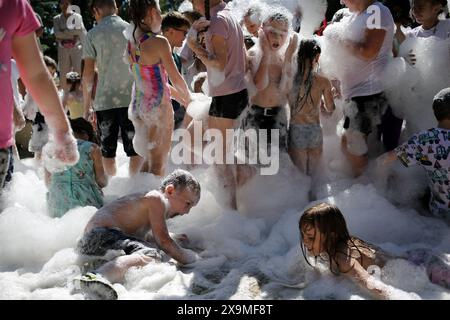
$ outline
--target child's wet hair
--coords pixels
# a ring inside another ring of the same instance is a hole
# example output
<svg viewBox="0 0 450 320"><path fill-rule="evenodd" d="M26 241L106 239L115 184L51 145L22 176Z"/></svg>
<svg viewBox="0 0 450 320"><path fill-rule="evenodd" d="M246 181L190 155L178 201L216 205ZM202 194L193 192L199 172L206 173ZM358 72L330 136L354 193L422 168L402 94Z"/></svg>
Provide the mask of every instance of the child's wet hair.
<svg viewBox="0 0 450 320"><path fill-rule="evenodd" d="M138 27L142 29L143 29L142 26L144 26L143 21L147 14L148 9L155 8L159 7L157 1L153 0L130 0L129 5L129 11L131 20L134 24L133 37L136 42L135 33Z"/></svg>
<svg viewBox="0 0 450 320"><path fill-rule="evenodd" d="M184 27L189 28L191 24L190 23L188 19L182 14L177 12L172 11L163 16L161 28L163 32L164 31L165 31L169 28L179 29Z"/></svg>
<svg viewBox="0 0 450 320"><path fill-rule="evenodd" d="M289 17L283 13L279 12L276 12L272 14L268 15L264 21L264 25L265 24L273 22L280 22L286 24L288 27L290 23Z"/></svg>
<svg viewBox="0 0 450 320"><path fill-rule="evenodd" d="M247 9L243 16L243 18L247 18L254 23L261 23L261 9L258 7L251 7Z"/></svg>
<svg viewBox="0 0 450 320"><path fill-rule="evenodd" d="M446 120L450 120L450 87L442 90L438 93L436 95L433 100L433 108L434 114L437 120L439 121Z"/></svg>
<svg viewBox="0 0 450 320"><path fill-rule="evenodd" d="M173 185L176 190L182 191L186 189L193 193L200 198L201 189L200 184L196 178L189 172L181 169L177 169L165 177L161 184L160 189L163 192L168 185Z"/></svg>
<svg viewBox="0 0 450 320"><path fill-rule="evenodd" d="M83 118L79 118L73 119L69 119L71 128L75 134L86 134L88 137L88 141L98 144L98 141L97 136L91 123Z"/></svg>
<svg viewBox="0 0 450 320"><path fill-rule="evenodd" d="M356 238L351 237L347 227L345 219L341 211L337 206L327 203L321 203L304 211L299 221L299 226L302 253L309 265L303 242L302 230L308 225L314 227L316 231L316 237L318 233L324 236L324 252L328 254L330 271L336 273L332 267L332 261L339 267L336 257L337 253L348 254L344 252L339 252L339 247L346 243L359 251L358 247L354 242ZM364 242L358 239L359 245L365 246Z"/></svg>
<svg viewBox="0 0 450 320"><path fill-rule="evenodd" d="M297 94L296 100L294 102L294 106L293 111L294 114L300 111L307 102L309 97L311 103L313 103L311 93L313 82L313 63L315 58L321 53L321 49L317 41L313 39L302 39L299 46L297 57L297 72L294 81L295 85L293 89L296 90ZM303 97L299 95L301 91L299 88L302 84L305 88Z"/></svg>

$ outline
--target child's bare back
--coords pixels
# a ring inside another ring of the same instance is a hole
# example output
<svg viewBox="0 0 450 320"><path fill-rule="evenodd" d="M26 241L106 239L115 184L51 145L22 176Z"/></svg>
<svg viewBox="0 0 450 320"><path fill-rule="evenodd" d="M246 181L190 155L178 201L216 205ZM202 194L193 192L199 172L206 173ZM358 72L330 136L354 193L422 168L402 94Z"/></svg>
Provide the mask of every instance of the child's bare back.
<svg viewBox="0 0 450 320"><path fill-rule="evenodd" d="M152 218L158 215L165 220L166 204L163 196L158 190L153 190L147 193L140 193L128 195L117 200L99 209L89 221L85 229L85 234L95 228L102 227L119 229L126 234L140 238L144 238L145 234L151 229L151 224Z"/></svg>
<svg viewBox="0 0 450 320"><path fill-rule="evenodd" d="M308 97L303 98L304 102L303 106L299 104L300 97L305 94L305 86L300 86L297 96L292 97L291 106L291 123L296 124L320 124L320 109L322 96L324 97L326 106L328 111L333 111L334 107L330 81L326 78L315 73L313 76L310 94Z"/></svg>

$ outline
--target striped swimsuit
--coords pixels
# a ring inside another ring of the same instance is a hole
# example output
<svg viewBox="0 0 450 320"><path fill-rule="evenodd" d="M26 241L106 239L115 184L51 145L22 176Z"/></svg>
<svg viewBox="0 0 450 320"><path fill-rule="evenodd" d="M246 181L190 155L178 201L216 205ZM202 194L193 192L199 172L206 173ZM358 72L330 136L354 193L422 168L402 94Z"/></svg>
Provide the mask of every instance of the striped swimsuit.
<svg viewBox="0 0 450 320"><path fill-rule="evenodd" d="M135 81L134 81L132 93L132 98L130 108L131 115L138 118L143 118L156 108L161 105L164 97L170 98L170 90L168 84L168 77L164 66L160 63L149 65L145 65L139 64L141 54L140 51L140 45L148 39L156 35L151 33L146 33L141 36L138 45L135 50L135 54L133 56L131 49L131 43L128 41L128 52L130 64L130 68L134 76Z"/></svg>

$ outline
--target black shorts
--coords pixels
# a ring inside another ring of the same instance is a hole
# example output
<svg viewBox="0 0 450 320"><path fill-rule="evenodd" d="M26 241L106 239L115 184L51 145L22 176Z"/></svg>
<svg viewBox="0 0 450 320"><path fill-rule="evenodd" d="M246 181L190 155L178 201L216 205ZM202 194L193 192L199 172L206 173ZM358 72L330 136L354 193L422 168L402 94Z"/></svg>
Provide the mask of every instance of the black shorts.
<svg viewBox="0 0 450 320"><path fill-rule="evenodd" d="M121 133L122 141L125 152L128 157L135 156L137 155L133 147L133 142L132 142L135 132L133 124L128 117L128 108L119 108L100 111L96 111L97 121L97 126L99 131L102 156L105 158L113 158L116 156L117 142L119 134L119 127Z"/></svg>
<svg viewBox="0 0 450 320"><path fill-rule="evenodd" d="M228 95L222 96L217 96L212 98L211 107L210 105L209 115L215 117L230 119L237 119L248 104L248 94L247 89L242 90L242 91Z"/></svg>
<svg viewBox="0 0 450 320"><path fill-rule="evenodd" d="M368 135L381 124L381 119L384 113L386 112L388 105L387 101L383 93L368 96L354 97L351 100L355 103L358 111L350 116L345 115L344 129L351 129L360 132L365 135ZM344 108L344 114L347 112Z"/></svg>

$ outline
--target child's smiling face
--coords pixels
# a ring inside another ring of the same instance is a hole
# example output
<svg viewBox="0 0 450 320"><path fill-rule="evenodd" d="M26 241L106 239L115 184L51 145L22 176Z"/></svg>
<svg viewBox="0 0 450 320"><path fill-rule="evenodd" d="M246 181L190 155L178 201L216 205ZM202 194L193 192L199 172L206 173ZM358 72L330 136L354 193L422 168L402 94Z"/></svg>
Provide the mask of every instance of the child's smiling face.
<svg viewBox="0 0 450 320"><path fill-rule="evenodd" d="M265 23L263 28L267 38L271 50L276 51L280 49L285 43L287 38L289 29L287 23L282 21L273 20Z"/></svg>
<svg viewBox="0 0 450 320"><path fill-rule="evenodd" d="M437 19L439 13L442 8L442 6L438 4L434 4L430 1L422 0L413 0L412 4L412 8L411 11L414 18L417 22L418 23L422 24L427 21L434 19Z"/></svg>

